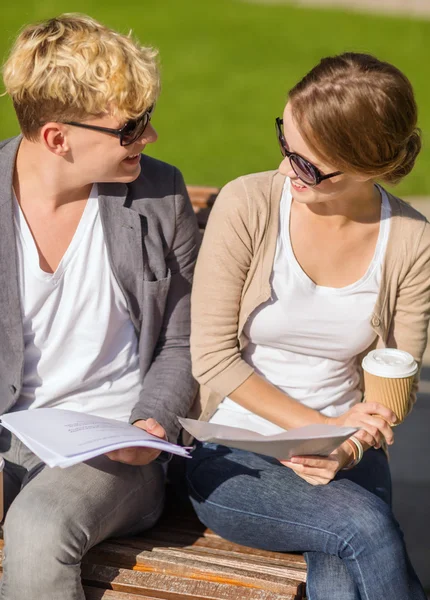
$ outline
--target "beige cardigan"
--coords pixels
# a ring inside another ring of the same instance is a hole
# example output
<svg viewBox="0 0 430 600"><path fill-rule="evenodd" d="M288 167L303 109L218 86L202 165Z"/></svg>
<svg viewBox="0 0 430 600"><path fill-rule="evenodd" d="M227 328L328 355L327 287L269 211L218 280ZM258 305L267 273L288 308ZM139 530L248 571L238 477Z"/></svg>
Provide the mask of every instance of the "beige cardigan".
<svg viewBox="0 0 430 600"><path fill-rule="evenodd" d="M241 350L247 342L242 328L255 308L270 298L271 292L270 280L274 259L279 226L279 208L285 177L276 170L244 176L229 183L221 191L212 209L196 266L192 296L191 350L194 375L202 386L191 415L205 421L210 419L221 400L242 384L255 370L241 358ZM423 215L395 196L388 194L392 212L390 232L382 273L380 290L370 324L378 337L371 347L393 347L409 351L420 365L427 341L427 330L430 314L430 226ZM415 402L419 374L417 374L408 406L409 412ZM363 378L360 387L364 391Z"/></svg>

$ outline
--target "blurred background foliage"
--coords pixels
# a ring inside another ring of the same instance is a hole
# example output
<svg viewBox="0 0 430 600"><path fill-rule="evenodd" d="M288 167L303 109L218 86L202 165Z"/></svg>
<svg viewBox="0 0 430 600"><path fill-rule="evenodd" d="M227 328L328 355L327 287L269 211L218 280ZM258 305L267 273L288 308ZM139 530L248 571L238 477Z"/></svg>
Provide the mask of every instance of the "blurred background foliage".
<svg viewBox="0 0 430 600"><path fill-rule="evenodd" d="M159 48L162 68L163 89L153 121L159 135L159 141L148 150L149 154L179 166L189 184L221 185L240 174L277 168L280 158L274 131L274 118L282 114L288 90L322 57L345 51L365 51L395 64L409 77L415 89L424 141L424 148L413 173L398 186L397 193L405 195L424 195L430 193L430 79L427 71L430 60L430 21L400 17L348 13L340 10L291 6L287 3L247 3L241 0L123 0L75 0L23 0L18 3L4 1L2 9L2 35L0 39L0 52L4 60L19 29L25 24L67 12L83 12L124 33L131 29L141 42ZM0 102L0 137L4 138L16 134L18 127L9 98L1 97Z"/></svg>

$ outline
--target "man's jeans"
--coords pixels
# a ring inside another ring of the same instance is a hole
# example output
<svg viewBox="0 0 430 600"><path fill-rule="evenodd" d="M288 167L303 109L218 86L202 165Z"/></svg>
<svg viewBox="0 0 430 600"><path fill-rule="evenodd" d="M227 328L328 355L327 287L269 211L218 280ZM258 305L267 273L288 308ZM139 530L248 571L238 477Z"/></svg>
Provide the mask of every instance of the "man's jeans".
<svg viewBox="0 0 430 600"><path fill-rule="evenodd" d="M383 451L372 449L366 452L360 464L350 471L341 471L335 480L324 486L312 486L275 459L248 452L210 444L199 444L193 454L193 459L187 462L187 477L191 501L201 521L224 538L243 545L274 551L304 551L308 566L307 593L310 600L425 600L426 596L407 556L402 534L390 508L391 483L387 459Z"/></svg>
<svg viewBox="0 0 430 600"><path fill-rule="evenodd" d="M81 580L80 563L83 556L91 547L109 537L136 533L151 527L161 515L164 499L164 470L162 465L155 463L142 467L131 466L112 461L104 456L65 469L44 467L36 456L7 431L3 430L0 436L0 456L5 457L4 488L6 516L4 524L5 547L0 598L6 600L85 600Z"/></svg>

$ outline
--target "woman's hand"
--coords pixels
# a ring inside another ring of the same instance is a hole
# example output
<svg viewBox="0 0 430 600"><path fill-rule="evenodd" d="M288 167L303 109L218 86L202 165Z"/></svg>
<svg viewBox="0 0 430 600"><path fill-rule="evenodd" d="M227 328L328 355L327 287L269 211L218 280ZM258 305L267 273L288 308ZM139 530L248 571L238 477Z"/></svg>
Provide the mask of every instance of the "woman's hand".
<svg viewBox="0 0 430 600"><path fill-rule="evenodd" d="M312 485L325 485L332 481L339 470L348 464L353 460L353 455L350 445L344 443L327 457L317 456L296 456L287 461L279 461L285 466L292 469L297 475Z"/></svg>
<svg viewBox="0 0 430 600"><path fill-rule="evenodd" d="M149 464L158 457L161 451L153 448L137 447L127 447L106 453L106 456L112 460L135 466L141 466ZM149 418L150 419L136 421L133 425L148 432L149 433L165 440L168 438L164 429L155 419Z"/></svg>
<svg viewBox="0 0 430 600"><path fill-rule="evenodd" d="M358 403L345 413L337 417L332 418L328 417L326 421L329 424L344 427L356 427L360 429L354 436L368 446L373 446L379 449L384 437L388 445L394 443L394 435L391 427L397 420L395 413L388 408L378 403Z"/></svg>

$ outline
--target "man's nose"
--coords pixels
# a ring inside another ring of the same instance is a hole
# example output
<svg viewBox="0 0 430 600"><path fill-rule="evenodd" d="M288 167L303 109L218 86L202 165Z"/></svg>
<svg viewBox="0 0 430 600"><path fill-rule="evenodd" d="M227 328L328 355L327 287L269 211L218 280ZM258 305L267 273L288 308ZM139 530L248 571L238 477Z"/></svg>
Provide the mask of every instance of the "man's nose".
<svg viewBox="0 0 430 600"><path fill-rule="evenodd" d="M151 123L152 122L149 122L144 131L142 135L139 139L138 142L144 144L157 142L158 136L157 132Z"/></svg>

